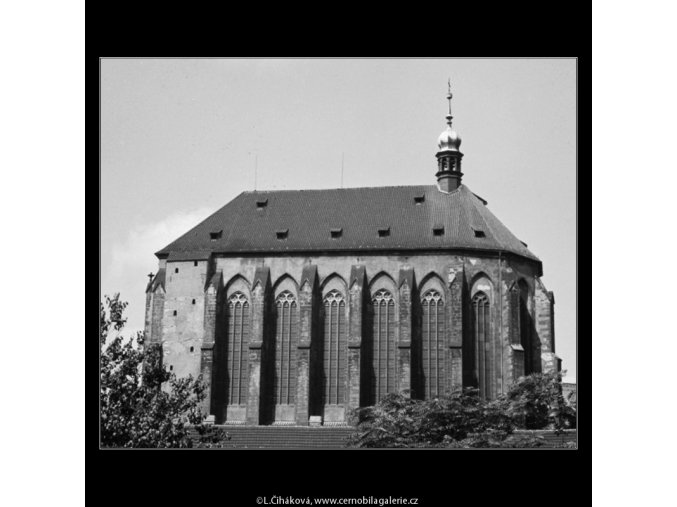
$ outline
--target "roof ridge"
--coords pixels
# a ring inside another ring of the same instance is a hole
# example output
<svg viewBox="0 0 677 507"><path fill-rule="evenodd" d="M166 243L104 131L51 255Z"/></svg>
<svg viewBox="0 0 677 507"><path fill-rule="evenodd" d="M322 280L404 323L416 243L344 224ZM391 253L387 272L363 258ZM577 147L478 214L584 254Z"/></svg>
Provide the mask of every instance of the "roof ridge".
<svg viewBox="0 0 677 507"><path fill-rule="evenodd" d="M420 184L416 185L400 185L380 186L358 187L352 187L338 188L334 187L330 188L306 189L290 189L268 190L262 190L244 191L240 194L253 194L264 193L287 192L316 192L332 190L346 190L344 191L353 190L382 189L407 188L423 188L436 187L436 185L425 185Z"/></svg>
<svg viewBox="0 0 677 507"><path fill-rule="evenodd" d="M491 226L489 221L485 218L484 214L485 212L490 214L492 218L498 222L508 234L515 238L520 245L518 246L535 256L515 234L509 229L490 211L486 205L481 206L477 203L472 203L476 211L486 225L492 236L499 244L503 243L503 239L499 237L497 231ZM482 199L471 192L474 197L478 200Z"/></svg>
<svg viewBox="0 0 677 507"><path fill-rule="evenodd" d="M204 219L199 222L189 230L178 238L171 242L161 249L154 254L156 255L160 252L164 251L173 244L181 239L195 229L201 226L206 222L226 208L233 202L241 196L245 192L242 192L225 204L214 211L208 214Z"/></svg>
<svg viewBox="0 0 677 507"><path fill-rule="evenodd" d="M482 212L479 205L482 201L472 192L469 192L469 197L472 204L476 213L484 224L487 229L490 233L493 239L500 244L501 243L497 235L495 230L491 227L489 223L484 216ZM482 204L482 209L487 209L486 205Z"/></svg>

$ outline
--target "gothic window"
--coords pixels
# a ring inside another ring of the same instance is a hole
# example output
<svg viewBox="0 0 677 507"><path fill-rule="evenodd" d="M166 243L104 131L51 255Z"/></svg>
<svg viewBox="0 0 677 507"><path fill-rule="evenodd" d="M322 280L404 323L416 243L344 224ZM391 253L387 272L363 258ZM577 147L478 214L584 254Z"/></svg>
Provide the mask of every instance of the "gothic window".
<svg viewBox="0 0 677 507"><path fill-rule="evenodd" d="M245 296L240 292L236 292L228 298L227 309L227 320L228 324L227 337L227 373L229 381L228 394L228 404L235 405L247 404L248 380L247 374L249 333L249 312L250 306Z"/></svg>
<svg viewBox="0 0 677 507"><path fill-rule="evenodd" d="M489 300L486 294L482 292L478 292L472 299L472 319L475 350L475 377L477 378L480 395L483 399L491 398L491 376L490 347L491 343L490 336L490 307Z"/></svg>
<svg viewBox="0 0 677 507"><path fill-rule="evenodd" d="M294 404L295 400L296 380L296 369L295 354L298 343L298 307L295 297L288 291L284 291L277 296L275 305L276 311L275 369L275 396L276 404Z"/></svg>
<svg viewBox="0 0 677 507"><path fill-rule="evenodd" d="M323 367L324 387L324 404L329 405L343 404L345 400L345 379L347 358L346 353L347 348L346 333L345 300L342 294L336 290L332 290L325 296L323 305L324 313Z"/></svg>
<svg viewBox="0 0 677 507"><path fill-rule="evenodd" d="M529 313L527 301L528 297L528 289L520 283L519 298L519 307L518 312L519 318L518 322L519 330L520 343L524 351L524 374L528 375L534 372L534 350L531 332L531 319Z"/></svg>
<svg viewBox="0 0 677 507"><path fill-rule="evenodd" d="M513 346L520 342L519 303L519 291L516 285L509 290L510 312L510 329L509 327L510 342Z"/></svg>
<svg viewBox="0 0 677 507"><path fill-rule="evenodd" d="M425 398L431 399L443 394L444 368L444 339L445 335L444 302L440 293L435 290L428 290L421 299L422 311L422 364Z"/></svg>
<svg viewBox="0 0 677 507"><path fill-rule="evenodd" d="M372 359L373 373L371 385L371 400L375 403L381 400L386 394L397 391L396 364L396 351L395 334L396 318L395 305L392 295L387 291L382 289L377 291L372 299L372 314L373 322L372 345Z"/></svg>

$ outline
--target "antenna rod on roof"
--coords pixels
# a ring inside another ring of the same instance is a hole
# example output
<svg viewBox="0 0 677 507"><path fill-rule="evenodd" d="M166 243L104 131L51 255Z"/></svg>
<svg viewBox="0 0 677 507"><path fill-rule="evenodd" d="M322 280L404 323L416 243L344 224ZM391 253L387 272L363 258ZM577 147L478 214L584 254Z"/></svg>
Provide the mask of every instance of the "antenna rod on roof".
<svg viewBox="0 0 677 507"><path fill-rule="evenodd" d="M343 188L344 184L343 185L344 167L344 153L342 152L341 171L341 188Z"/></svg>
<svg viewBox="0 0 677 507"><path fill-rule="evenodd" d="M255 154L255 170L254 177L255 175L254 182L254 190L256 190L257 186L257 178L258 160L258 156L259 155Z"/></svg>

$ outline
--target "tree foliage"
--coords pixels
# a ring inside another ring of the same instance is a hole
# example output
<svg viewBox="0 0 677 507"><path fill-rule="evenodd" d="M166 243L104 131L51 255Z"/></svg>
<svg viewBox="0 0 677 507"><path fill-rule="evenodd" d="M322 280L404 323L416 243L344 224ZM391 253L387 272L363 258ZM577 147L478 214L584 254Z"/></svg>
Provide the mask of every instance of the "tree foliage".
<svg viewBox="0 0 677 507"><path fill-rule="evenodd" d="M548 373L536 373L521 377L513 384L503 399L512 417L516 418L525 429L541 429L545 428L559 430L576 427L576 407L566 402L562 393L561 383L564 372L552 372Z"/></svg>
<svg viewBox="0 0 677 507"><path fill-rule="evenodd" d="M494 447L506 441L514 429L514 422L500 402L486 402L480 399L475 389L467 389L430 400L419 400L410 398L406 393L388 395L374 406L359 409L353 413L356 430L349 439L349 447Z"/></svg>
<svg viewBox="0 0 677 507"><path fill-rule="evenodd" d="M125 340L118 334L111 338L112 331L119 333L127 322L123 316L127 303L120 301L118 293L111 297L105 296L105 303L100 303L100 386L101 442L104 447L157 448L192 447L191 428L195 428L199 435L199 446L212 446L224 438L223 432L203 424L204 416L201 412L200 406L205 397L205 384L200 380L192 377L178 378L162 366L162 351L159 345L144 346L144 335L140 331L135 337Z"/></svg>
<svg viewBox="0 0 677 507"><path fill-rule="evenodd" d="M543 438L533 434L516 434L514 429L531 428L559 430L571 426L571 421L576 419L574 410L564 402L561 392L561 373L548 374L535 374L520 378L505 395L493 401L485 401L480 398L476 389L468 388L430 400L420 400L409 398L408 393L390 394L374 406L357 409L351 414L353 423L356 427L348 442L349 447L377 448L382 447L439 447L454 448L537 447L543 445Z"/></svg>

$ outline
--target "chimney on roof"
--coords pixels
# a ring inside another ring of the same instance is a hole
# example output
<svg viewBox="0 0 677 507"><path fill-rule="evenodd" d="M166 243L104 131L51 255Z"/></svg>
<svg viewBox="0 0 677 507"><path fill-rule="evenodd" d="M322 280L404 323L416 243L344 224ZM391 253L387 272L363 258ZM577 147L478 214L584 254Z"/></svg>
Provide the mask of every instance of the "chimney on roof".
<svg viewBox="0 0 677 507"><path fill-rule="evenodd" d="M461 142L461 138L452 128L451 101L452 95L449 79L447 99L449 103L449 111L446 117L447 121L447 128L440 136L438 140L438 146L439 150L436 156L438 163L438 170L436 174L439 189L443 192L450 192L456 189L460 186L462 177L461 166L461 160L463 155L459 150Z"/></svg>

